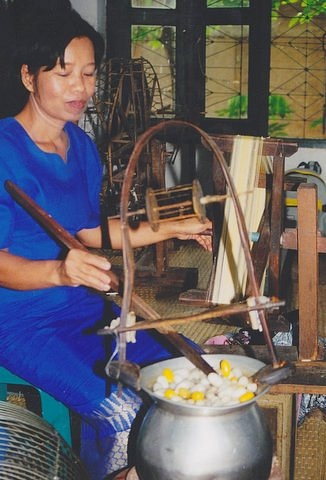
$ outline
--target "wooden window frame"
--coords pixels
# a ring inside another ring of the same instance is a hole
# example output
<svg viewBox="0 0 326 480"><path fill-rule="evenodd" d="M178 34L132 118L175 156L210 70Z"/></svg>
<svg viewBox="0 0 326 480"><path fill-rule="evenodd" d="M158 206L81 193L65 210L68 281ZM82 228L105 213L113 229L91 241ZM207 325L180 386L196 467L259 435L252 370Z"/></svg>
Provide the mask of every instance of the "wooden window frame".
<svg viewBox="0 0 326 480"><path fill-rule="evenodd" d="M130 58L131 52L131 25L171 25L176 27L176 105L183 106L177 108L176 118L192 122L200 126L208 132L262 136L267 136L268 130L268 108L270 53L271 27L271 0L250 0L250 7L242 8L207 8L205 0L176 0L176 9L131 8L131 0L107 0L107 58L115 57ZM202 72L203 65L198 63L198 54L205 60L205 37L206 25L249 25L249 60L248 83L248 117L244 119L216 118L207 118L202 113L205 109L205 78ZM192 47L196 44L196 50Z"/></svg>

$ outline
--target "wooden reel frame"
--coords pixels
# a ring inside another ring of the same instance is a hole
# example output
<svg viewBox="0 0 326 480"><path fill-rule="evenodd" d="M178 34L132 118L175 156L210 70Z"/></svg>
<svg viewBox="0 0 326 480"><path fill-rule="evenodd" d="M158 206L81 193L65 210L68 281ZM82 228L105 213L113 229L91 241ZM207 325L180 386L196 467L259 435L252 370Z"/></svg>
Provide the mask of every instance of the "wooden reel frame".
<svg viewBox="0 0 326 480"><path fill-rule="evenodd" d="M226 183L235 208L237 224L239 231L241 243L244 253L248 274L249 290L252 296L257 298L261 295L255 272L250 250L250 242L245 223L244 217L233 180L230 175L223 153L212 139L207 133L197 126L188 122L179 120L169 120L158 124L150 128L142 134L136 142L127 167L122 187L120 207L124 273L124 286L121 317L121 328L127 327L127 317L130 310L132 293L134 286L135 267L132 248L130 240L128 219L129 215L128 206L129 193L132 185L132 179L139 159L143 150L149 141L158 133L171 128L187 127L193 130L200 135L212 152L215 160L218 164L225 178ZM264 310L257 311L262 328L266 344L269 350L273 368L279 368L281 364L277 358L276 351L272 341L268 327Z"/></svg>

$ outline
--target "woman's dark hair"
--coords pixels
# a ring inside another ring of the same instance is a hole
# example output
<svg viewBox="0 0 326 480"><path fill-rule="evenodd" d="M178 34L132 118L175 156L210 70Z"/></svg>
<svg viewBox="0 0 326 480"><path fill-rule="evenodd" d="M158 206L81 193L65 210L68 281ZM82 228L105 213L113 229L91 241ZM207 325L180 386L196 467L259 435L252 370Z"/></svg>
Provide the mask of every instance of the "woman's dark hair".
<svg viewBox="0 0 326 480"><path fill-rule="evenodd" d="M104 42L100 34L71 7L70 1L66 0L13 0L9 5L7 11L7 35L5 43L10 42L7 49L0 53L2 83L1 88L1 95L6 92L5 98L0 102L0 116L14 115L19 112L26 102L29 94L22 85L20 77L20 69L23 64L27 65L30 73L35 74L42 68L50 70L55 66L58 60L64 67L64 54L66 48L73 38L88 37L94 46L96 68L99 68L104 52Z"/></svg>

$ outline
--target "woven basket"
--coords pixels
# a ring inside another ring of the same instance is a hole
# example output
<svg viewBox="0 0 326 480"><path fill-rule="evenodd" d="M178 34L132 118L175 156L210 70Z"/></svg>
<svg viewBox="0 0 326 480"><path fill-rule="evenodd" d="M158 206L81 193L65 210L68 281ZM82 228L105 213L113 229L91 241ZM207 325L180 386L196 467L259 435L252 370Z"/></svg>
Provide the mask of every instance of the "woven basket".
<svg viewBox="0 0 326 480"><path fill-rule="evenodd" d="M296 441L295 466L295 471L294 480L326 480L326 416L318 409L312 412L305 420L302 425L298 427Z"/></svg>

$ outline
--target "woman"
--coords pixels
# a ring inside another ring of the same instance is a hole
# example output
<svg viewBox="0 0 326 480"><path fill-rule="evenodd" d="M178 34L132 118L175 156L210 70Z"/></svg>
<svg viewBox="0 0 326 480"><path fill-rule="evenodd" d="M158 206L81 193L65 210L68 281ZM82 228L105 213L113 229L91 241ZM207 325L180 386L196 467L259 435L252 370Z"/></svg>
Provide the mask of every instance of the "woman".
<svg viewBox="0 0 326 480"><path fill-rule="evenodd" d="M113 312L107 312L108 306L94 290L106 292L110 289L110 279L107 273L112 266L106 258L79 250L66 251L12 199L4 187L5 180L10 179L19 186L66 229L86 246L100 248L102 236L100 225L99 198L101 184L102 168L96 148L89 138L76 124L82 115L95 88L95 77L103 52L103 39L64 1L58 10L56 2L33 1L25 0L14 11L14 20L17 31L13 62L18 78L16 99L21 99L22 107L15 114L0 121L0 330L0 364L62 401L95 427L99 448L90 447L91 437L83 436L82 457L94 479L98 480L127 464L127 444L130 428L141 403L141 398L126 388L121 396L116 394L116 386L112 384L110 396L106 397L106 378L96 373L97 366L107 359L102 337L96 335L97 328L119 313L114 305ZM199 234L209 225L191 220L166 224L155 234L146 222L130 233L133 247L146 245L171 238L196 239L209 249L207 239ZM128 358L141 364L165 358L174 352L151 334L144 333L137 336L137 342L128 348ZM113 248L121 248L119 220L109 220L109 231Z"/></svg>

